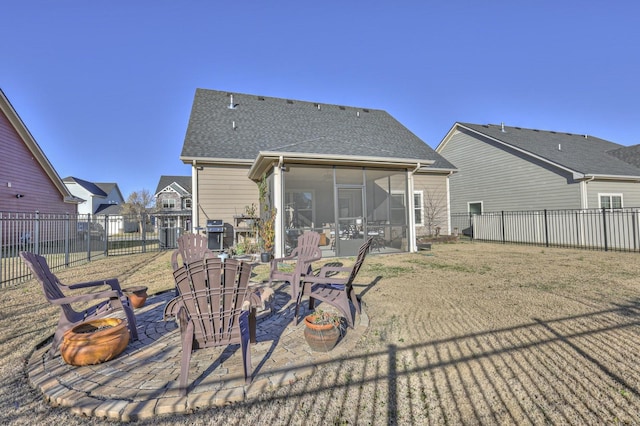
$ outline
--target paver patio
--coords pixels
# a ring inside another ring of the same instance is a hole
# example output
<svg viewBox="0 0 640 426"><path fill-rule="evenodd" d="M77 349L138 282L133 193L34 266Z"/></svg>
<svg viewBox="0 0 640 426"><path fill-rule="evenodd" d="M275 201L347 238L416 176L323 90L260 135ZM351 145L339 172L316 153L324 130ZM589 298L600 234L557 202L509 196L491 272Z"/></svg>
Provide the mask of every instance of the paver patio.
<svg viewBox="0 0 640 426"><path fill-rule="evenodd" d="M27 370L30 384L40 390L50 405L68 407L74 414L126 421L139 420L170 414L178 414L255 398L268 389L287 385L313 373L317 364L343 356L354 348L356 343L368 326L368 320L364 307L354 329L349 329L335 348L329 353L312 352L303 338L304 326L302 320L297 326L293 324L293 306L287 285L274 285L275 295L271 310L258 311L257 342L250 347L254 379L250 385L245 384L242 369L242 357L238 345L200 350L193 353L190 365L188 394L184 398L179 396L177 387L180 370L181 347L179 331L175 321L163 321L164 306L175 294L171 291L149 297L145 306L135 311L140 339L130 343L123 353L113 360L98 365L78 367L67 365L59 354L49 360L47 352L51 344L47 343L36 350L29 360Z"/></svg>

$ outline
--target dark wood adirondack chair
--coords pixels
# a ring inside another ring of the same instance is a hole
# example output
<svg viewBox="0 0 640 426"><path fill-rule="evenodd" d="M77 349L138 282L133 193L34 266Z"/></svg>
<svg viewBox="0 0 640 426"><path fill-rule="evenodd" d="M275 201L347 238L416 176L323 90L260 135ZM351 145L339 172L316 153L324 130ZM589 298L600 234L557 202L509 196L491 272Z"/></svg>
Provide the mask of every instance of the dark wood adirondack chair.
<svg viewBox="0 0 640 426"><path fill-rule="evenodd" d="M353 266L349 267L343 267L325 266L321 268L317 275L306 275L303 279L303 296L309 296L309 308L314 309L315 300L319 300L335 307L342 312L346 319L349 327L354 328L354 318L350 306L351 301L359 315L360 311L360 304L352 285L354 280L358 273L372 244L373 237L369 237L359 249L358 255ZM345 272L349 273L348 277L344 278L335 276L335 274Z"/></svg>
<svg viewBox="0 0 640 426"><path fill-rule="evenodd" d="M164 312L164 321L174 318L178 321L182 344L182 356L179 386L182 396L187 394L189 368L192 350L203 348L239 344L244 362L244 376L247 383L251 382L251 360L249 348L249 311L245 309L252 266L248 263L232 259L223 260L216 257L203 259L188 263L174 271L174 276L180 295L168 302Z"/></svg>
<svg viewBox="0 0 640 426"><path fill-rule="evenodd" d="M63 284L51 271L44 257L30 252L21 252L20 256L29 268L36 279L41 283L46 299L52 304L60 306L61 312L49 354L50 358L56 353L66 330L83 321L105 317L120 308L124 311L130 334L132 340L137 340L138 337L134 312L129 300L122 291L117 278L67 285ZM110 290L71 296L66 296L62 290L66 289L72 290L77 289L98 287L100 286L110 286ZM81 311L75 311L71 304L103 299L100 303Z"/></svg>
<svg viewBox="0 0 640 426"><path fill-rule="evenodd" d="M173 270L175 271L184 265L194 261L209 258L218 257L215 253L208 248L208 241L206 236L199 234L187 233L180 236L177 241L179 247L173 252L171 260ZM176 296L179 295L179 291L176 286L175 292Z"/></svg>
<svg viewBox="0 0 640 426"><path fill-rule="evenodd" d="M270 273L269 282L278 281L286 281L290 283L292 300L296 302L295 309L295 324L298 324L299 306L301 298L301 280L311 269L311 264L315 261L322 259L322 253L319 247L320 238L320 234L313 231L307 231L298 237L298 244L292 251L290 255L272 260L270 266ZM285 262L289 262L296 261L293 271L279 269L279 265Z"/></svg>
<svg viewBox="0 0 640 426"><path fill-rule="evenodd" d="M206 236L199 234L187 233L180 236L177 241L178 247L172 254L171 262L174 271L185 264L189 263L196 260L202 260L205 256L212 257L215 255L212 251L208 249L208 241Z"/></svg>

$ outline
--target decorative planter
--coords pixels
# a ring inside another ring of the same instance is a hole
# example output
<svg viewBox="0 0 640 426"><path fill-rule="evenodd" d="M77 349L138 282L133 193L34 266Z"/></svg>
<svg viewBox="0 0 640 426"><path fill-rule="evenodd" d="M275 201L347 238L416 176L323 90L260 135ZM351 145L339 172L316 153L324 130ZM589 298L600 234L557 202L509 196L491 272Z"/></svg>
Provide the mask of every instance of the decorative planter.
<svg viewBox="0 0 640 426"><path fill-rule="evenodd" d="M304 320L306 326L304 332L305 339L313 351L324 352L328 352L334 348L341 335L339 327L334 324L316 324L312 322L311 316L307 316Z"/></svg>
<svg viewBox="0 0 640 426"><path fill-rule="evenodd" d="M63 341L60 348L61 355L64 361L68 364L76 366L92 365L107 361L116 357L125 349L129 342L130 335L125 322L123 320L115 318L105 318L84 322L73 327L64 334Z"/></svg>
<svg viewBox="0 0 640 426"><path fill-rule="evenodd" d="M145 303L148 296L146 290L147 292L147 287L143 286L134 286L136 287L131 287L121 290L126 294L134 308L138 308L143 307Z"/></svg>
<svg viewBox="0 0 640 426"><path fill-rule="evenodd" d="M261 262L263 263L267 263L271 261L271 253L267 252L263 252L262 254L261 252Z"/></svg>

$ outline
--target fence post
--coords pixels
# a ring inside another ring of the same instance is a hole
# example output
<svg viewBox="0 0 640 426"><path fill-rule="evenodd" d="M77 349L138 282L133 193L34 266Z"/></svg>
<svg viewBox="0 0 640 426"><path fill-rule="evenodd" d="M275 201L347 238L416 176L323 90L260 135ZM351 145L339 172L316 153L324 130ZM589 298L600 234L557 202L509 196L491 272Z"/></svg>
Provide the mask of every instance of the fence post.
<svg viewBox="0 0 640 426"><path fill-rule="evenodd" d="M91 239L90 232L91 214L87 214L87 229L85 233L84 239L86 243L87 247L87 260L91 262Z"/></svg>
<svg viewBox="0 0 640 426"><path fill-rule="evenodd" d="M504 215L504 211L501 211L501 225L502 241L503 245L505 242L505 230Z"/></svg>
<svg viewBox="0 0 640 426"><path fill-rule="evenodd" d="M3 267L4 263L3 259L5 256L5 243L3 230L4 214L0 211L0 287L2 287L3 281L2 283L3 271ZM9 252L10 248L10 243L8 240L6 251L6 258L11 257Z"/></svg>
<svg viewBox="0 0 640 426"><path fill-rule="evenodd" d="M39 234L40 228L40 222L39 211L36 211L35 213L34 234L34 238L33 242L34 246L34 250L35 254L40 254L40 246L39 242L40 238Z"/></svg>
<svg viewBox="0 0 640 426"><path fill-rule="evenodd" d="M608 252L608 235L606 219L606 209L604 206L602 209L603 227L604 250Z"/></svg>
<svg viewBox="0 0 640 426"><path fill-rule="evenodd" d="M104 254L106 258L108 255L109 240L109 236L110 222L109 216L108 214L104 216Z"/></svg>
<svg viewBox="0 0 640 426"><path fill-rule="evenodd" d="M638 247L637 242L637 213L636 209L631 211L632 217L632 227L633 241L633 245L634 251L637 251Z"/></svg>
<svg viewBox="0 0 640 426"><path fill-rule="evenodd" d="M66 220L65 221L65 226L64 235L65 233L64 242L64 253L65 259L64 264L68 267L70 263L70 236L71 238L70 231L70 217L69 212L65 213Z"/></svg>
<svg viewBox="0 0 640 426"><path fill-rule="evenodd" d="M549 231L548 226L547 209L544 209L544 217L545 237L545 246L548 247L549 247Z"/></svg>
<svg viewBox="0 0 640 426"><path fill-rule="evenodd" d="M141 216L142 222L142 231L141 229L142 235L141 233L142 239L142 252L146 254L146 213L143 212Z"/></svg>

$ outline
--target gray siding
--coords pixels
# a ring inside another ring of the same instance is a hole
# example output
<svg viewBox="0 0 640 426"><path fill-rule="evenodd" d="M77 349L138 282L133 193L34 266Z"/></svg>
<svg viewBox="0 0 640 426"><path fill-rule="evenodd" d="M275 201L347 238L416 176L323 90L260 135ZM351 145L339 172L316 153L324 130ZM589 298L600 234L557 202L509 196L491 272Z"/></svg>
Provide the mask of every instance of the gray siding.
<svg viewBox="0 0 640 426"><path fill-rule="evenodd" d="M259 198L257 184L247 177L249 167L209 167L205 166L203 170L199 171L198 196L199 206L192 206L199 209L199 226L204 227L208 219L221 219L227 223L234 224L233 217L244 213L246 206L254 203L258 204Z"/></svg>
<svg viewBox="0 0 640 426"><path fill-rule="evenodd" d="M598 181L592 181L587 183L587 200L589 208L599 208L599 194L622 194L623 198L623 207L640 207L640 183L626 182Z"/></svg>
<svg viewBox="0 0 640 426"><path fill-rule="evenodd" d="M483 208L485 212L505 210L509 211L547 209L557 209L580 208L580 185L572 179L571 174L523 156L515 150L510 150L487 139L480 140L476 136L457 131L439 152L459 169L450 179L451 213L467 212L467 202L483 202Z"/></svg>

